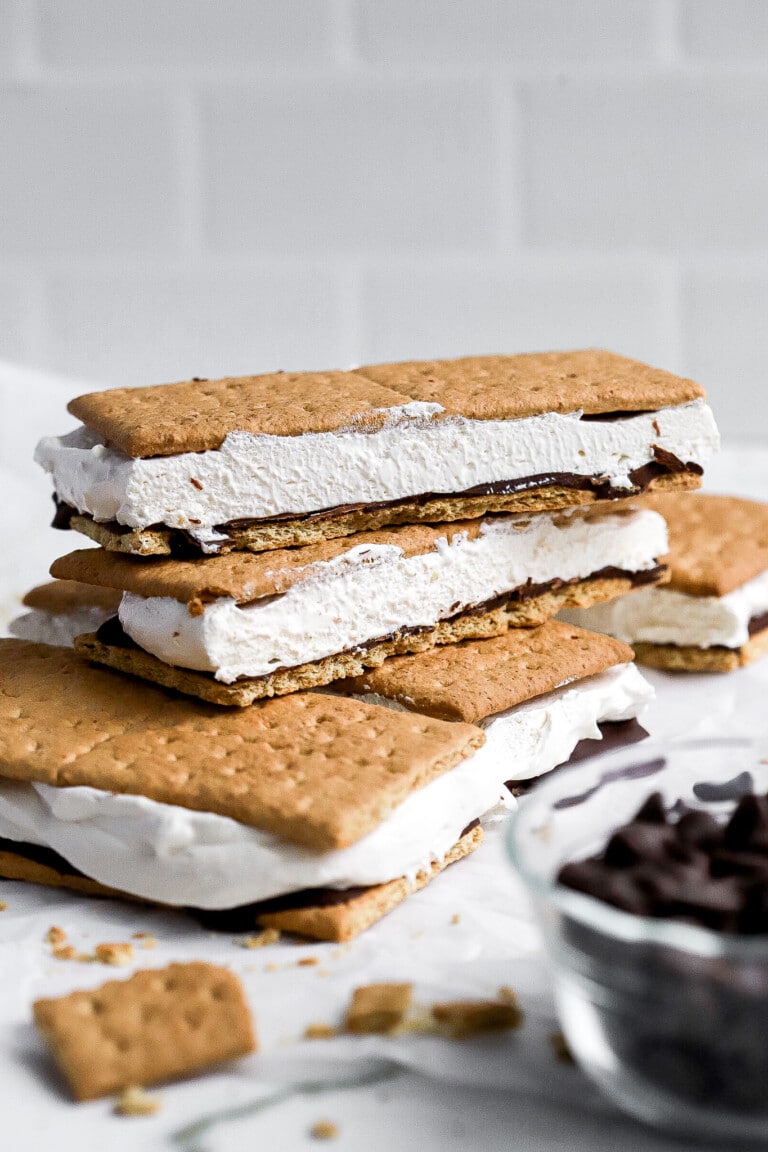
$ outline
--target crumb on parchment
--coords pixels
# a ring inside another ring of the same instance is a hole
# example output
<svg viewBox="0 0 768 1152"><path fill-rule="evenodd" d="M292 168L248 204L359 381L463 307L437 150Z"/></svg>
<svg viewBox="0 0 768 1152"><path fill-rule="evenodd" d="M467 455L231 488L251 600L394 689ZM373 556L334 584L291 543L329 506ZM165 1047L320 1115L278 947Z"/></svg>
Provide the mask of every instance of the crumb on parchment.
<svg viewBox="0 0 768 1152"><path fill-rule="evenodd" d="M135 957L134 945L128 941L120 943L104 943L96 945L95 952L95 958L97 962L108 965L125 967L131 964Z"/></svg>
<svg viewBox="0 0 768 1152"><path fill-rule="evenodd" d="M310 1130L310 1134L313 1139L325 1140L334 1139L338 1136L339 1132L338 1126L330 1120L320 1120L314 1123Z"/></svg>
<svg viewBox="0 0 768 1152"><path fill-rule="evenodd" d="M248 949L254 949L268 946L278 942L282 933L276 928L267 928L256 934L247 936L238 941L241 947Z"/></svg>
<svg viewBox="0 0 768 1152"><path fill-rule="evenodd" d="M161 1109L161 1102L159 1098L151 1096L140 1086L132 1086L123 1090L115 1100L114 1111L117 1115L133 1117L138 1116L147 1116L156 1114Z"/></svg>

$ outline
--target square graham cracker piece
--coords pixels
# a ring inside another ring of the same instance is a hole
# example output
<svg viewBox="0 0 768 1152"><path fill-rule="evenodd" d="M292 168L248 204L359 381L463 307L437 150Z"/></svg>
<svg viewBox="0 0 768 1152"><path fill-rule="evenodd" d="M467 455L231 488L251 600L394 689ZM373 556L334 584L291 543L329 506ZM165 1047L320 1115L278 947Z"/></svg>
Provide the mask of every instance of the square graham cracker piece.
<svg viewBox="0 0 768 1152"><path fill-rule="evenodd" d="M679 492L645 496L638 502L658 512L666 519L669 531L670 551L667 560L671 575L669 587L689 595L721 597L733 591L768 569L768 503L726 496Z"/></svg>
<svg viewBox="0 0 768 1152"><path fill-rule="evenodd" d="M122 594L117 590L88 583L83 583L72 580L53 580L30 589L23 598L22 603L26 607L47 612L56 615L68 615L85 608L96 608L117 612Z"/></svg>
<svg viewBox="0 0 768 1152"><path fill-rule="evenodd" d="M269 901L265 906L216 912L195 910L195 915L206 927L229 932L251 931L258 928L273 928L285 933L320 941L342 943L351 940L380 920L411 895L422 889L444 870L473 852L483 842L483 829L478 825L466 830L442 860L436 861L413 877L404 877L369 887L352 889L329 902L312 892L295 894L287 901ZM71 890L87 895L123 899L139 903L149 903L101 885L73 869L63 861L48 860L42 863L25 854L21 849L17 851L0 851L0 877Z"/></svg>
<svg viewBox="0 0 768 1152"><path fill-rule="evenodd" d="M92 991L77 991L57 999L39 999L33 1005L34 1019L50 1046L76 1101L92 1100L132 1086L156 1084L189 1076L215 1065L255 1052L257 1043L249 1009L241 983L231 971L205 962L171 964L166 969L141 971L126 981L111 981Z"/></svg>
<svg viewBox="0 0 768 1152"><path fill-rule="evenodd" d="M451 360L416 361L363 366L356 371L409 400L441 403L448 413L475 419L515 419L543 414L582 411L588 414L641 411L682 404L704 396L704 390L694 382L608 351L590 348L583 350L507 355L474 356Z"/></svg>
<svg viewBox="0 0 768 1152"><path fill-rule="evenodd" d="M57 787L83 785L222 815L318 850L346 847L375 829L410 794L472 754L485 741L482 732L470 725L458 726L322 694L304 693L270 700L244 711L224 711L88 665L68 650L13 640L0 640L0 761L2 775L9 779L44 782Z"/></svg>
<svg viewBox="0 0 768 1152"><path fill-rule="evenodd" d="M401 656L385 661L383 665L337 686L341 692L354 695L375 694L397 702L410 710L446 720L475 722L552 691L566 682L580 680L632 660L632 649L617 640L552 620L537 628L512 630L491 639L464 641L449 649L439 648L413 656Z"/></svg>
<svg viewBox="0 0 768 1152"><path fill-rule="evenodd" d="M228 433L238 431L284 436L333 431L352 426L378 427L387 419L388 410L414 400L439 402L447 413L477 419L512 419L549 412L640 410L682 403L704 395L696 383L600 349L581 351L469 357L461 359L367 366L350 372L279 373L213 380L198 379L151 387L105 391L82 396L69 403L69 411L104 438L106 442L133 457L152 457L219 448Z"/></svg>
<svg viewBox="0 0 768 1152"><path fill-rule="evenodd" d="M83 395L70 402L67 410L104 438L105 442L136 459L218 449L230 431L282 436L336 431L354 425L364 430L384 424L388 409L404 404L402 395L353 372L321 372L277 373L210 380L198 379L149 387L116 389Z"/></svg>

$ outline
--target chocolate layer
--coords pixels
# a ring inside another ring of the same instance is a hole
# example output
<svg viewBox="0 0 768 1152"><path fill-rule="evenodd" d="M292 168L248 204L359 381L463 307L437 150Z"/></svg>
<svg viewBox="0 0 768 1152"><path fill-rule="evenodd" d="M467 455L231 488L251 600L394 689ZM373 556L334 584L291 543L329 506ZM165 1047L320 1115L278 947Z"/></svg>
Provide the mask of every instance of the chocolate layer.
<svg viewBox="0 0 768 1152"><path fill-rule="evenodd" d="M749 622L748 627L749 636L752 636L768 628L768 612L766 612L752 617Z"/></svg>
<svg viewBox="0 0 768 1152"><path fill-rule="evenodd" d="M568 761L553 770L556 771L595 756L629 746L648 738L648 733L636 718L623 721L609 721L597 724L603 739L586 739L577 743ZM536 783L539 777L524 780L508 780L505 786L516 796L524 794Z"/></svg>
<svg viewBox="0 0 768 1152"><path fill-rule="evenodd" d="M481 615L508 604L521 603L569 585L586 584L593 580L616 579L627 579L634 587L657 583L666 571L666 566L658 565L651 569L633 572L609 566L604 568L584 579L576 578L569 580L556 579L544 584L535 584L530 581L509 592L470 607L456 605L456 611L445 619L450 620L460 617ZM114 616L103 623L96 632L96 639L102 644L115 648L136 649L141 647L125 632L118 617ZM358 652L398 637L412 635L431 630L432 625L405 627L394 633L372 639L354 649ZM250 680L265 679L284 668L276 668L263 677L243 677ZM214 677L212 672L200 671L198 675Z"/></svg>
<svg viewBox="0 0 768 1152"><path fill-rule="evenodd" d="M398 507L418 507L434 500L446 500L490 496L504 496L556 487L593 492L598 500L619 500L642 492L655 480L664 475L687 473L701 476L703 469L695 463L685 463L664 450L654 446L654 460L630 473L633 489L615 488L602 476L586 476L568 472L552 472L476 486L461 492L443 493L423 493L400 500L336 506L315 512L298 514L286 513L264 518L250 518L236 519L214 526L214 531L226 538L231 531L278 523L308 524L349 514ZM174 555L182 556L200 552L200 547L186 531L158 523L147 527L147 531L167 533L170 538ZM73 515L84 515L54 495L56 510L52 526L61 529L69 529ZM128 534L135 530L111 520L104 526L117 536ZM622 414L612 414L618 419Z"/></svg>

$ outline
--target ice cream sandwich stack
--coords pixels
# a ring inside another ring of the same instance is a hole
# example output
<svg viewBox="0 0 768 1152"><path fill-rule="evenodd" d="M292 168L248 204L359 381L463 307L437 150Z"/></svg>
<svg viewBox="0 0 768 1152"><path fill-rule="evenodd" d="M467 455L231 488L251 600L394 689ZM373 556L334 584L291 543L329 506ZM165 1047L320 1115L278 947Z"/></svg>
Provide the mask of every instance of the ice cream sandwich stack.
<svg viewBox="0 0 768 1152"><path fill-rule="evenodd" d="M14 687L0 712L0 874L190 908L226 927L272 926L323 939L347 939L479 844L486 815L512 805L529 780L595 748L598 741L641 738L637 721L650 695L625 644L551 619L562 609L588 608L665 582L666 526L657 511L627 497L696 488L718 436L699 385L610 353L589 351L368 366L351 372L278 374L95 393L69 405L83 425L71 435L41 441L36 456L54 480L58 526L79 530L99 546L73 550L53 564L54 588L30 594L17 634L66 643L72 636L73 607L103 615L74 639L75 651L12 640L0 646L0 661ZM104 851L104 828L120 827L119 849Z"/></svg>

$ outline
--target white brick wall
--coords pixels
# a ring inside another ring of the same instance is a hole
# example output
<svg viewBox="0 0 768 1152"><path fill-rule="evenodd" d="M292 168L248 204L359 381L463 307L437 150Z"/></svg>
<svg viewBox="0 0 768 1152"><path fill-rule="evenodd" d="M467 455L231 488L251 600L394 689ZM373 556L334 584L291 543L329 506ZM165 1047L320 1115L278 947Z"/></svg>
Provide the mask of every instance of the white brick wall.
<svg viewBox="0 0 768 1152"><path fill-rule="evenodd" d="M109 383L138 383L201 374L339 365L379 358L601 344L692 374L708 385L723 427L732 436L768 438L768 0L0 0L0 356Z"/></svg>

